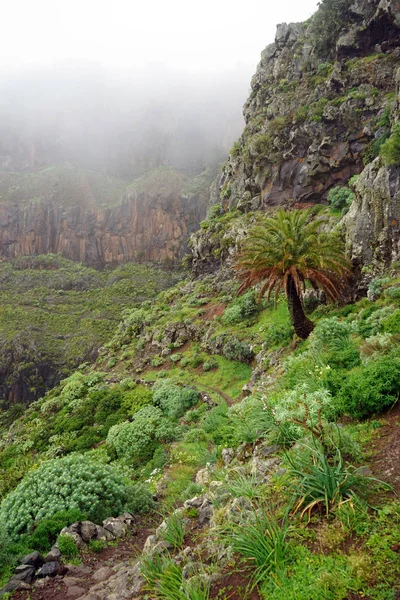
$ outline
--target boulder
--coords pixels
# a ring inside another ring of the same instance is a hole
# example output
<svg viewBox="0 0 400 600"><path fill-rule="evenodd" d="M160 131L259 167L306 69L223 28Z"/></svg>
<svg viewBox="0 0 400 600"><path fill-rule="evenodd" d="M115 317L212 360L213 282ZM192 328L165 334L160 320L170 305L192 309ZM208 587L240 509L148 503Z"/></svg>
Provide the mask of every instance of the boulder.
<svg viewBox="0 0 400 600"><path fill-rule="evenodd" d="M85 543L88 543L93 539L97 537L97 527L93 522L89 521L82 521L80 524L80 536Z"/></svg>
<svg viewBox="0 0 400 600"><path fill-rule="evenodd" d="M44 564L37 573L37 577L41 578L48 577L54 577L58 575L63 575L67 572L67 568L58 561L53 561Z"/></svg>
<svg viewBox="0 0 400 600"><path fill-rule="evenodd" d="M54 545L49 552L45 557L45 562L52 562L57 561L59 560L61 556L61 552L58 547Z"/></svg>
<svg viewBox="0 0 400 600"><path fill-rule="evenodd" d="M20 561L22 565L30 565L34 567L36 569L40 568L44 563L45 561L43 557L39 552L35 551L23 557Z"/></svg>
<svg viewBox="0 0 400 600"><path fill-rule="evenodd" d="M233 448L224 448L221 453L222 459L225 465L227 465L231 463L235 456L235 452Z"/></svg>
<svg viewBox="0 0 400 600"><path fill-rule="evenodd" d="M0 589L0 597L7 593L11 593L18 590L29 590L31 589L31 585L21 580L12 578L4 587Z"/></svg>
<svg viewBox="0 0 400 600"><path fill-rule="evenodd" d="M35 573L35 569L36 568L31 565L20 565L16 567L15 572L12 578L14 580L18 580L23 581L26 583L31 584L34 578Z"/></svg>

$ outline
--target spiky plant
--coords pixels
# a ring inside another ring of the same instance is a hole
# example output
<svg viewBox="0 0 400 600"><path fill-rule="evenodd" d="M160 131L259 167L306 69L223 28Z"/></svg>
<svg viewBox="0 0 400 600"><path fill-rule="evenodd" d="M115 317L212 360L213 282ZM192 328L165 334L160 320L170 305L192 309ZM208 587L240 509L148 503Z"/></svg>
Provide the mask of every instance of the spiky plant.
<svg viewBox="0 0 400 600"><path fill-rule="evenodd" d="M330 300L335 301L342 296L350 275L350 265L344 254L342 241L335 235L322 231L322 227L328 223L325 217L313 217L313 209L287 211L280 208L275 216L265 219L262 225L257 226L250 232L236 261L236 266L239 276L243 281L239 289L239 294L258 283L263 283L259 295L269 298L274 290L275 304L281 289L286 294L289 311L296 334L303 339L307 338L313 329L315 324L304 314L303 299L306 281L310 282L314 289L322 289Z"/></svg>

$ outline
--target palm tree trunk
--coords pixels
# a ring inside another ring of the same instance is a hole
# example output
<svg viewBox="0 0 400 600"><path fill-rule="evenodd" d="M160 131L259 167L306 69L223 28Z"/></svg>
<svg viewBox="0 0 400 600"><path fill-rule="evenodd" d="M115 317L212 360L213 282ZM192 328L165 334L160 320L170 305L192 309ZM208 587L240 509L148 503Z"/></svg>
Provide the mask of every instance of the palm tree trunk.
<svg viewBox="0 0 400 600"><path fill-rule="evenodd" d="M288 281L287 292L288 307L293 326L297 335L302 339L306 339L314 329L314 323L305 315L302 302L297 291L295 284L291 276Z"/></svg>

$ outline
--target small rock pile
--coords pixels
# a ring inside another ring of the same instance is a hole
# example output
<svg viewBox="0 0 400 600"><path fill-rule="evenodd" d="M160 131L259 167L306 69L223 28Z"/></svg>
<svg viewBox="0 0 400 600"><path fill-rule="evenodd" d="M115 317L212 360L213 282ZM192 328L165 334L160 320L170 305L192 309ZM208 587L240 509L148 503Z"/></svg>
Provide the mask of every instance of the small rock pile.
<svg viewBox="0 0 400 600"><path fill-rule="evenodd" d="M0 596L18 590L29 590L35 580L49 577L64 576L69 569L61 562L61 552L57 543L51 549L49 553L43 556L38 552L33 552L23 557L10 580L0 591ZM107 542L124 537L129 533L136 533L134 518L130 513L126 513L116 518L109 518L103 521L102 527L90 521L80 521L62 529L59 535L65 535L71 537L75 542L78 548L82 549L92 540L97 540Z"/></svg>

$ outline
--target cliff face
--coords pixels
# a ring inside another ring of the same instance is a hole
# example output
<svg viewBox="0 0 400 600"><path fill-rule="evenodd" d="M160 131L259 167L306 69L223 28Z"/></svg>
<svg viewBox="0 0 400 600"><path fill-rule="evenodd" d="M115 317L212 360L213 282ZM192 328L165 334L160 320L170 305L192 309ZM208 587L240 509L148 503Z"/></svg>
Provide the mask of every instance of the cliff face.
<svg viewBox="0 0 400 600"><path fill-rule="evenodd" d="M336 186L347 186L351 178L362 173L355 191L356 199L344 224L349 251L356 263L365 264L374 260L383 264L399 258L398 242L393 243L393 236L398 236L398 196L400 156L385 162L380 157L380 150L385 141L397 135L396 124L400 118L399 84L400 78L400 5L397 0L339 1L324 0L316 14L307 23L278 25L275 42L264 50L252 83L250 96L244 107L246 126L239 140L235 143L223 168L223 175L219 182L220 200L224 211L238 211L242 213L268 209L277 205L300 207L310 204L327 203L329 191ZM218 259L229 256L229 249L216 248L210 240L209 230L192 236L194 270L208 269ZM203 249L209 246L211 250L206 254Z"/></svg>
<svg viewBox="0 0 400 600"><path fill-rule="evenodd" d="M9 203L0 205L0 256L10 258L20 255L34 255L52 253L58 253L70 259L97 266L108 264L115 264L134 259L155 262L174 262L183 257L189 235L198 228L200 222L205 215L207 203L206 195L200 193L189 196L182 195L178 192L173 192L165 196L153 195L143 192L125 197L119 205L105 208L74 205L65 209L55 198L19 205Z"/></svg>

